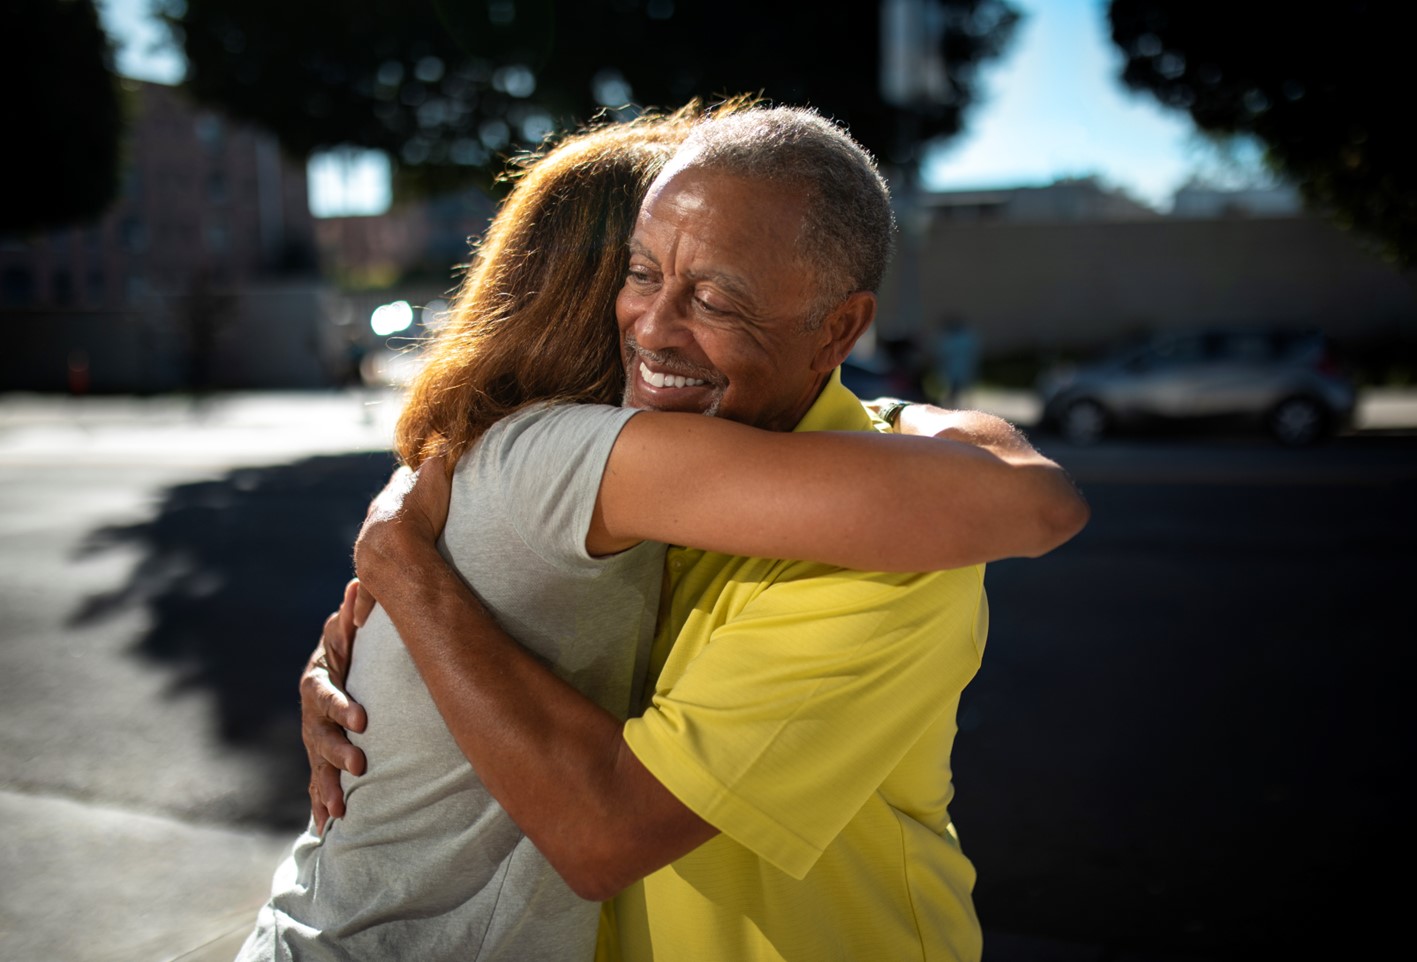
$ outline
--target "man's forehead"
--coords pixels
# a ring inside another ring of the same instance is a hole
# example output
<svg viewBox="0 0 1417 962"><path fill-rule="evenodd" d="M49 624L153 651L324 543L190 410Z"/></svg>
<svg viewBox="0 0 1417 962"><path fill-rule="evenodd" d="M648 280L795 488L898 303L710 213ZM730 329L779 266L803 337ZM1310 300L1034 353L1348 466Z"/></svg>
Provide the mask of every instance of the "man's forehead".
<svg viewBox="0 0 1417 962"><path fill-rule="evenodd" d="M647 243L659 233L671 231L693 237L696 241L711 246L738 249L766 242L794 249L805 214L805 196L801 190L765 179L705 168L687 168L670 177L657 180L643 201L636 221L635 234Z"/></svg>

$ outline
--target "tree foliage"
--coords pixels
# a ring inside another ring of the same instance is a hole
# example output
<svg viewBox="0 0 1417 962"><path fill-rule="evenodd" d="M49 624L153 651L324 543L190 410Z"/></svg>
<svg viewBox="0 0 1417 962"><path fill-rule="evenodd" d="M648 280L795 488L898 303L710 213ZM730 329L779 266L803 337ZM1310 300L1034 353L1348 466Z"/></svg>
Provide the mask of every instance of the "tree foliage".
<svg viewBox="0 0 1417 962"><path fill-rule="evenodd" d="M1261 0L1245 3L1186 0L1111 0L1109 15L1113 39L1125 56L1123 79L1129 87L1151 93L1164 105L1187 111L1202 131L1220 135L1252 134L1265 145L1269 166L1297 186L1310 207L1376 239L1391 257L1406 267L1417 261L1417 138L1412 135L1404 62L1410 42L1405 4L1364 2L1309 6Z"/></svg>
<svg viewBox="0 0 1417 962"><path fill-rule="evenodd" d="M112 54L92 0L30 0L8 5L4 29L0 31L0 68L8 95L5 110L7 170L4 202L0 206L0 230L18 233L59 227L99 217L117 195L122 115L118 83L112 69Z"/></svg>
<svg viewBox="0 0 1417 962"><path fill-rule="evenodd" d="M905 160L918 139L952 136L978 98L977 69L1004 49L1019 14L1004 0L928 0L938 14L937 42L946 66L942 96L907 113L882 103L879 80L880 7L874 2L827 5L817 0L715 0L405 0L160 0L190 63L187 85L198 99L268 127L295 156L342 145L384 149L397 161L400 187L432 187L487 178L510 152L538 143L544 133L587 122L602 108L675 107L696 96L710 100L737 93L759 93L780 103L809 104L849 125L856 136L885 161ZM900 136L908 116L915 131L906 142Z"/></svg>

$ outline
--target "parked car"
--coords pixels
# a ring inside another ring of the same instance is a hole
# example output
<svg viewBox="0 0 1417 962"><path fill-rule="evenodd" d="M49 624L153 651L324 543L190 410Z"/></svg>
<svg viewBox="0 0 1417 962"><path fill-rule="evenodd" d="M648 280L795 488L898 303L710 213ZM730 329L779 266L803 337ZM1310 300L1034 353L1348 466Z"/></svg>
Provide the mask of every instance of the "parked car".
<svg viewBox="0 0 1417 962"><path fill-rule="evenodd" d="M1356 386L1337 367L1330 344L1322 334L1311 330L1220 328L1156 335L1138 346L1120 350L1092 364L1053 368L1040 377L1037 387L1042 405L1042 424L1079 443L1094 442L1108 432L1170 424L1211 422L1262 427L1283 445L1314 444L1349 424L1356 402Z"/></svg>

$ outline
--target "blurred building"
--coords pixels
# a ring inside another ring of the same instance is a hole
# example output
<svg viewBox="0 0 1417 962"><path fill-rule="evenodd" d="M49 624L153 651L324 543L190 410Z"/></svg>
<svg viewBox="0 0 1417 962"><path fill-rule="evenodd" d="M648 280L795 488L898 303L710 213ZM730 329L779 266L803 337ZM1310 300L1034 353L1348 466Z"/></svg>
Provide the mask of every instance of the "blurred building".
<svg viewBox="0 0 1417 962"><path fill-rule="evenodd" d="M1170 216L1177 218L1254 217L1289 217L1303 215L1303 206L1297 191L1285 186L1231 190L1220 189L1201 182L1192 181L1175 192Z"/></svg>
<svg viewBox="0 0 1417 962"><path fill-rule="evenodd" d="M882 293L878 324L880 336L931 344L947 325L965 325L976 334L984 357L1088 352L1136 334L1207 325L1294 325L1320 329L1341 343L1417 343L1417 277L1401 272L1361 238L1301 209L1291 191L1225 192L1193 184L1179 192L1170 215L1151 210L1088 179L1038 188L935 194L922 198L916 269L894 267Z"/></svg>
<svg viewBox="0 0 1417 962"><path fill-rule="evenodd" d="M494 212L494 201L475 189L400 203L384 214L326 217L314 221L320 261L326 275L346 289L380 289L407 277L443 291L456 282L456 267L469 262L472 238L481 236Z"/></svg>
<svg viewBox="0 0 1417 962"><path fill-rule="evenodd" d="M100 221L33 236L0 238L0 318L9 348L0 364L0 389L146 392L179 389L316 386L329 381L313 225L307 202L305 166L283 156L273 136L190 103L179 88L125 80L129 112L121 196Z"/></svg>
<svg viewBox="0 0 1417 962"><path fill-rule="evenodd" d="M475 188L399 203L383 214L318 218L314 223L322 272L332 284L325 307L346 357L342 382L403 383L418 367L418 349L435 322L448 308L471 255L472 243L486 228L495 208L493 200ZM402 300L417 310L415 326L390 336L377 335L371 328L371 316L383 306Z"/></svg>
<svg viewBox="0 0 1417 962"><path fill-rule="evenodd" d="M992 190L935 192L922 195L921 200L931 223L984 223L994 221L1044 221L1051 222L1155 220L1163 215L1123 192L1107 187L1094 177L1062 179L1050 185Z"/></svg>

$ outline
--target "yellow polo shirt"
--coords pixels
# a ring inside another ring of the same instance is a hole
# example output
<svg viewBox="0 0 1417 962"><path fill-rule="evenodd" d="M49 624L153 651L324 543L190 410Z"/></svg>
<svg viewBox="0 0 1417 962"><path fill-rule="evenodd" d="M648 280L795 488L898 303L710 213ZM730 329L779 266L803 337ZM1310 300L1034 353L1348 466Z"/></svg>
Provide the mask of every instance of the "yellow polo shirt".
<svg viewBox="0 0 1417 962"><path fill-rule="evenodd" d="M620 894L604 908L598 959L745 962L752 960L975 960L981 956L981 933L972 903L973 867L961 851L947 811L953 793L949 761L960 692L979 668L988 625L982 566L925 574L859 572L813 563L738 557L671 547L651 672L660 669L648 710L625 724L625 740L642 763L684 803L722 834ZM871 430L873 421L836 375L795 430Z"/></svg>

